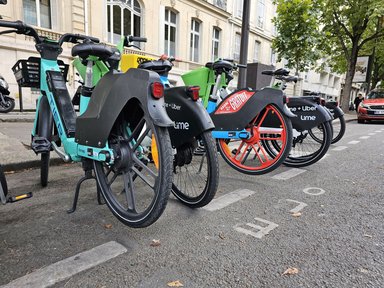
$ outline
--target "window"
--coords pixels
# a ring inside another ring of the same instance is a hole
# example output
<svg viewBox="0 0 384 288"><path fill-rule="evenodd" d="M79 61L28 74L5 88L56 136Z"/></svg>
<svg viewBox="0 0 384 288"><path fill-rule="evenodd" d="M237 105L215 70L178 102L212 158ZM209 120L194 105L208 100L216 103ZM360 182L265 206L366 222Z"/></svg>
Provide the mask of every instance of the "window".
<svg viewBox="0 0 384 288"><path fill-rule="evenodd" d="M137 36L141 36L141 8L140 3L136 0L107 0L107 23L108 41L112 43L116 43L120 41L121 37L129 35Z"/></svg>
<svg viewBox="0 0 384 288"><path fill-rule="evenodd" d="M23 5L24 21L28 24L41 27L50 29L52 28L51 21L51 5L50 0L23 0Z"/></svg>
<svg viewBox="0 0 384 288"><path fill-rule="evenodd" d="M265 0L258 0L257 12L257 16L256 23L257 27L262 28L264 28L265 9Z"/></svg>
<svg viewBox="0 0 384 288"><path fill-rule="evenodd" d="M233 57L235 61L239 61L240 59L240 50L241 36L238 32L237 34L236 32L235 37L234 50Z"/></svg>
<svg viewBox="0 0 384 288"><path fill-rule="evenodd" d="M260 47L260 43L259 41L255 41L254 52L253 61L254 63L259 62Z"/></svg>
<svg viewBox="0 0 384 288"><path fill-rule="evenodd" d="M243 10L243 0L238 0L234 1L236 2L235 12L235 16L239 18L242 18Z"/></svg>
<svg viewBox="0 0 384 288"><path fill-rule="evenodd" d="M165 32L164 39L165 42L164 45L165 50L164 53L168 55L175 56L176 54L176 34L177 24L176 22L177 18L177 14L174 12L166 8L165 13L165 21L164 34Z"/></svg>
<svg viewBox="0 0 384 288"><path fill-rule="evenodd" d="M227 0L214 0L213 4L218 7L224 10L226 10L227 2Z"/></svg>
<svg viewBox="0 0 384 288"><path fill-rule="evenodd" d="M271 48L270 54L271 56L270 61L271 65L275 65L276 63L276 56L275 51Z"/></svg>
<svg viewBox="0 0 384 288"><path fill-rule="evenodd" d="M220 31L218 28L214 27L213 29L212 42L212 49L211 60L213 61L219 57L219 51L220 35Z"/></svg>
<svg viewBox="0 0 384 288"><path fill-rule="evenodd" d="M200 29L201 23L194 19L192 19L191 24L190 44L190 60L196 62L200 61L199 60L199 55L200 35Z"/></svg>

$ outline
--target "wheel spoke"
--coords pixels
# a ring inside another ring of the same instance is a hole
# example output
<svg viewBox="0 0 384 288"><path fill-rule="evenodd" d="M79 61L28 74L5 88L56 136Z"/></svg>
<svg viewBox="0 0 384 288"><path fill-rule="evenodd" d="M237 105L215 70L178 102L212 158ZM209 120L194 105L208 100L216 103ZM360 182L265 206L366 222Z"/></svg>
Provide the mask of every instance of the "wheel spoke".
<svg viewBox="0 0 384 288"><path fill-rule="evenodd" d="M138 124L137 124L135 128L132 132L130 136L128 137L127 141L130 142L135 138L135 136L139 134L139 129L143 126L145 122L145 118L143 117L142 117Z"/></svg>
<svg viewBox="0 0 384 288"><path fill-rule="evenodd" d="M137 148L142 142L147 135L150 130L151 130L150 127L147 127L147 130L146 128L143 134L142 132L142 134L133 147L132 149L134 152Z"/></svg>
<svg viewBox="0 0 384 288"><path fill-rule="evenodd" d="M128 210L132 211L136 213L136 207L134 194L133 189L133 183L132 176L130 172L123 172L124 187L126 199L128 207Z"/></svg>
<svg viewBox="0 0 384 288"><path fill-rule="evenodd" d="M154 172L139 159L137 157L134 153L132 156L134 162L153 177L154 178L158 177L157 176Z"/></svg>
<svg viewBox="0 0 384 288"><path fill-rule="evenodd" d="M140 171L135 167L133 165L132 170L132 171L136 173L136 175L142 179L145 183L153 189L154 189L154 183L150 183L152 182Z"/></svg>
<svg viewBox="0 0 384 288"><path fill-rule="evenodd" d="M108 183L107 183L109 187L112 185L112 184L116 179L119 174L116 172L114 172L114 174Z"/></svg>

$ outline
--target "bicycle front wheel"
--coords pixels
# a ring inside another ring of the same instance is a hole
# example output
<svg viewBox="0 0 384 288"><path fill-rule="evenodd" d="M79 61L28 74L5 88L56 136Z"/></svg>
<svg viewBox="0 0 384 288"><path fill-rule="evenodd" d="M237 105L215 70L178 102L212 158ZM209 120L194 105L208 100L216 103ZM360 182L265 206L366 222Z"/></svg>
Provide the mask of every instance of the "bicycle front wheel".
<svg viewBox="0 0 384 288"><path fill-rule="evenodd" d="M159 218L165 209L172 185L172 149L167 128L157 127L143 110L138 108L118 117L109 136L108 145L116 152L114 163L110 164L94 161L94 168L99 187L107 205L115 216L123 223L131 227L138 228L149 226Z"/></svg>
<svg viewBox="0 0 384 288"><path fill-rule="evenodd" d="M174 157L174 179L172 187L172 192L183 204L192 208L196 208L205 206L212 200L216 193L219 181L219 167L215 142L210 131L206 131L197 137L196 146L189 144L185 145L177 149L177 153Z"/></svg>
<svg viewBox="0 0 384 288"><path fill-rule="evenodd" d="M292 142L292 125L290 119L276 106L269 104L244 128L252 135L249 139L217 139L220 154L229 165L235 169L243 173L253 175L259 175L267 173L277 168L286 158L291 148ZM279 145L279 149L274 151L274 153L270 153L268 145L268 141L274 141Z"/></svg>

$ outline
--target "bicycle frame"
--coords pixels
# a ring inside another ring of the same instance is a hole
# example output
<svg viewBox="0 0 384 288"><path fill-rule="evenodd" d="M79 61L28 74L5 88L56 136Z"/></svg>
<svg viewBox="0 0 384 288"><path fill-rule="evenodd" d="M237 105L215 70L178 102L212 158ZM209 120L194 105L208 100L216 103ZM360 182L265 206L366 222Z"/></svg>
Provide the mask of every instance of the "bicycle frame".
<svg viewBox="0 0 384 288"><path fill-rule="evenodd" d="M32 136L36 136L37 134L38 117L45 117L39 113L40 103L43 97L47 97L55 125L57 129L58 135L64 147L64 153L68 155L72 161L79 162L82 157L98 161L105 161L110 160L107 162L113 163L113 151L109 148L107 142L101 147L96 147L83 145L76 143L74 135L68 135L64 129L66 129L59 106L62 102L56 103L55 94L62 93L64 96L68 91L65 85L65 81L63 77L56 74L57 79L52 79L46 76L52 74L52 72L61 73L56 59L47 59L43 50L41 53L40 72L40 89L41 93L38 99L38 103L36 111L36 115L32 132ZM68 121L73 121L76 119L69 119L74 116L74 109L72 113L68 113ZM86 109L87 103L83 101L84 105L84 112ZM107 155L112 155L109 157L105 156Z"/></svg>

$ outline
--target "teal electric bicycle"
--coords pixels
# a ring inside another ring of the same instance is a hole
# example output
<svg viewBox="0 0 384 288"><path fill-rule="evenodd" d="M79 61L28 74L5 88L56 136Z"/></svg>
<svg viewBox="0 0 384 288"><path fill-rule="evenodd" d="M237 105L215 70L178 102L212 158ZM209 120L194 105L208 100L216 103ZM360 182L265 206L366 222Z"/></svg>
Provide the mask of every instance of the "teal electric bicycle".
<svg viewBox="0 0 384 288"><path fill-rule="evenodd" d="M33 37L36 43L35 47L42 58L31 57L27 60L19 60L13 68L18 83L23 87L40 88L41 94L38 99L31 146L34 152L41 155L41 185L47 186L50 152L54 149L65 162L81 162L86 175L78 181L72 208L68 212L75 211L81 184L86 179L96 178L99 204L104 199L113 214L123 223L132 227L145 227L155 222L165 209L172 183L172 149L167 128L173 124L166 112L163 99L164 91L159 77L156 73L139 69L132 69L125 73L120 73L112 69L94 86L92 82L92 67L98 59L104 60L113 59L118 51L103 44L99 44L97 38L76 34L64 34L56 41L41 37L33 28L20 21L10 22L0 20L0 27L7 27L13 29L0 32L2 34L13 32ZM78 117L73 107L66 85L65 75L68 68L58 58L62 51L61 45L65 42L74 43L71 54L82 58L87 68L86 78L81 93L81 109Z"/></svg>

